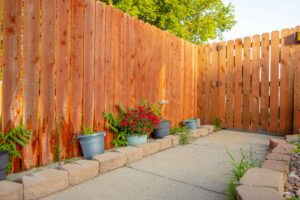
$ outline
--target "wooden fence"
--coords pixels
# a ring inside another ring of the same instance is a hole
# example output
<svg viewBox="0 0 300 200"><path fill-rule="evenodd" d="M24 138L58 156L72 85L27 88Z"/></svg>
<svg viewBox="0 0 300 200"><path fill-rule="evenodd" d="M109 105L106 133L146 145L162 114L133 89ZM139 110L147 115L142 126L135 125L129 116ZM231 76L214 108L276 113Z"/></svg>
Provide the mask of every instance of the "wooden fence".
<svg viewBox="0 0 300 200"><path fill-rule="evenodd" d="M122 104L129 108L145 99L152 103L165 100L169 103L163 107L163 117L171 120L173 126L188 118L199 116L202 124L213 123L215 119L220 119L224 127L248 130L262 131L275 134L288 134L299 131L300 123L300 46L295 43L294 29L287 29L231 41L197 46L112 8L94 0L59 0L55 1L25 0L1 0L1 7L4 11L3 25L3 68L2 131L6 132L21 123L32 131L31 143L22 150L23 158L15 162L14 171L23 170L53 162L58 158L62 159L78 156L80 152L76 136L80 134L82 125L91 126L97 131L105 131L105 122L103 118L103 111L116 111L116 105ZM105 148L111 148L112 134L108 133L105 139Z"/></svg>
<svg viewBox="0 0 300 200"><path fill-rule="evenodd" d="M222 123L223 127L247 130L259 131L267 133L282 135L286 134L299 133L300 125L300 45L296 42L295 33L300 31L300 26L295 29L285 29L251 37L212 44L199 47L200 77L201 80L198 103L198 113L203 123L212 123L216 119L220 119Z"/></svg>
<svg viewBox="0 0 300 200"><path fill-rule="evenodd" d="M82 125L93 126L95 130L101 131L105 130L103 115L103 111L116 111L115 105L122 104L128 107L136 104L145 99L151 102L168 101L163 110L163 117L171 119L174 126L184 119L196 116L197 112L197 46L182 40L167 32L163 31L94 0L80 0L48 1L32 0L28 1L16 0L3 0L4 5L3 38L3 92L2 115L2 130L6 132L21 122L33 132L31 142L23 150L23 158L15 163L15 171L28 169L53 162L57 157L61 159L78 156L80 153L76 136L80 134ZM105 148L111 148L113 134L109 133L105 138Z"/></svg>

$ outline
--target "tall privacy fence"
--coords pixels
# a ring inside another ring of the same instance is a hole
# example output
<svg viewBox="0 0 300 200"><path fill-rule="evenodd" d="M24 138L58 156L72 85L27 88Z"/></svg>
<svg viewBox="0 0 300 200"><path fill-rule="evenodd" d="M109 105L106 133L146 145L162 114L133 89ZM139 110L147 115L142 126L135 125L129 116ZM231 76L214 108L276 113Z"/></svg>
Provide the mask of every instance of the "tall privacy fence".
<svg viewBox="0 0 300 200"><path fill-rule="evenodd" d="M55 157L66 158L80 155L76 135L80 134L82 125L93 126L95 130L102 131L104 127L103 111L116 111L115 105L122 104L127 107L134 105L145 99L151 102L168 101L163 111L164 117L172 120L173 124L196 115L197 87L197 46L187 42L112 8L94 0L66 0L48 1L32 0L28 1L16 0L4 0L3 75L2 128L4 132L21 123L33 131L31 143L24 148L22 161L16 161L15 170L26 169L53 162ZM106 148L111 148L112 134L108 133L105 139Z"/></svg>
<svg viewBox="0 0 300 200"><path fill-rule="evenodd" d="M217 118L221 120L224 127L238 129L259 131L274 134L290 134L299 132L300 124L300 44L296 42L296 32L300 32L300 26L295 29L285 29L251 37L206 45L198 47L198 58L200 74L200 84L198 104L199 114L203 123L212 123Z"/></svg>
<svg viewBox="0 0 300 200"><path fill-rule="evenodd" d="M151 102L168 101L163 110L163 117L171 120L173 126L188 118L197 116L201 118L201 123L213 123L216 119L220 119L224 127L248 130L262 130L269 133L286 134L300 129L300 92L299 45L295 45L294 30L287 29L280 32L272 32L271 39L269 34L208 45L198 46L182 40L167 32L163 31L94 0L56 0L51 1L29 0L1 0L1 8L4 12L3 25L3 67L2 130L7 131L21 122L33 132L31 143L24 148L22 159L15 161L14 171L23 170L53 162L58 157L62 159L74 157L80 154L76 137L80 133L82 125L91 126L98 131L105 130L104 111L116 111L116 105L121 104L129 108L145 99ZM111 148L112 134L108 133L105 139L105 148Z"/></svg>

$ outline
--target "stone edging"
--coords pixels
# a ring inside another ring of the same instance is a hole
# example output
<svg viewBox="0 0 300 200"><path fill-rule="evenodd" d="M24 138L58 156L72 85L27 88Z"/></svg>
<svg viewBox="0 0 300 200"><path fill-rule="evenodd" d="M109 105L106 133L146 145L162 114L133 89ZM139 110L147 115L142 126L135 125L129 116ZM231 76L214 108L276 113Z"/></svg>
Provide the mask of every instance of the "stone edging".
<svg viewBox="0 0 300 200"><path fill-rule="evenodd" d="M284 199L283 195L286 182L287 184L287 177L289 173L290 168L289 167L293 151L296 147L296 146L287 142L292 136L286 136L286 140L282 139L275 138L271 138L269 146L271 151L267 156L261 168L253 168L248 170L240 180L241 185L237 187L238 200L282 200Z"/></svg>
<svg viewBox="0 0 300 200"><path fill-rule="evenodd" d="M78 160L73 163L65 164L54 169L46 169L27 175L22 176L21 183L19 183L8 181L0 181L0 200L27 200L38 199L49 195L85 181L102 174L124 166L141 159L147 156L169 148L177 146L179 143L179 136L175 135L170 135L165 138L151 141L134 147L130 146L116 149L94 157L93 160ZM190 132L190 137L197 138L209 135L214 131L214 125L205 125L196 130Z"/></svg>

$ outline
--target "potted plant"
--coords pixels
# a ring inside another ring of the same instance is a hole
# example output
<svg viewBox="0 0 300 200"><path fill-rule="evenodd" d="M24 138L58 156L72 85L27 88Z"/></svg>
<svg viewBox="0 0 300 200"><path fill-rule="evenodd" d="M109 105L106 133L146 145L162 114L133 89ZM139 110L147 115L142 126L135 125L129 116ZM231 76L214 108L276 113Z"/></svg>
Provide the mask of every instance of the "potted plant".
<svg viewBox="0 0 300 200"><path fill-rule="evenodd" d="M146 143L147 141L147 137L154 129L158 124L159 122L159 118L154 114L153 113L150 107L145 105L141 105L137 107L129 109L127 113L124 114L120 123L124 131L126 132L127 136L127 141L128 145L134 146L139 144Z"/></svg>
<svg viewBox="0 0 300 200"><path fill-rule="evenodd" d="M16 157L21 158L21 152L17 149L17 145L20 145L21 147L25 147L25 145L29 143L31 132L20 125L13 129L7 133L4 133L0 132L0 181L5 179L7 173L11 172L12 167L12 163L13 163Z"/></svg>
<svg viewBox="0 0 300 200"><path fill-rule="evenodd" d="M83 155L85 159L90 160L96 155L103 154L104 152L104 136L106 135L105 132L94 132L92 128L85 126L82 127L82 132L83 134L77 137L79 141Z"/></svg>
<svg viewBox="0 0 300 200"><path fill-rule="evenodd" d="M199 119L197 118L192 118L188 119L184 121L183 120L183 124L187 126L189 129L190 130L194 130L199 128Z"/></svg>
<svg viewBox="0 0 300 200"><path fill-rule="evenodd" d="M159 105L155 103L156 104L151 105L150 107L154 115L156 115L160 120L158 126L156 127L152 133L152 137L155 139L159 139L164 137L170 134L171 124L170 120L162 119L161 118L161 106L157 106Z"/></svg>

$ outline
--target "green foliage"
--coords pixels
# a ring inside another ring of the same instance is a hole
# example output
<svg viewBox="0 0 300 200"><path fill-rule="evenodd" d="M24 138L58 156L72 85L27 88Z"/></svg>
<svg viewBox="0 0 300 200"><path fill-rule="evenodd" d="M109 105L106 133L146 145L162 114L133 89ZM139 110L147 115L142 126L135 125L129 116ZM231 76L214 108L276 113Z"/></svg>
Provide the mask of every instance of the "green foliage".
<svg viewBox="0 0 300 200"><path fill-rule="evenodd" d="M30 131L24 128L25 127L21 125L19 126L18 126L7 133L4 133L0 132L0 151L8 152L9 154L9 163L7 167L7 170L8 174L11 170L11 167L13 162L16 157L21 158L21 152L17 149L17 145L20 145L21 147L25 147L29 142L30 137L31 133Z"/></svg>
<svg viewBox="0 0 300 200"><path fill-rule="evenodd" d="M300 142L298 141L294 141L296 142L290 142L295 145L296 145L296 149L293 151L296 153L300 153Z"/></svg>
<svg viewBox="0 0 300 200"><path fill-rule="evenodd" d="M54 147L54 161L56 162L60 160L60 159L59 155L61 151L60 147L56 144Z"/></svg>
<svg viewBox="0 0 300 200"><path fill-rule="evenodd" d="M182 126L176 126L173 128L171 128L170 133L170 135L174 135L178 133L185 132L189 132L190 131L186 125Z"/></svg>
<svg viewBox="0 0 300 200"><path fill-rule="evenodd" d="M239 184L239 182L242 177L246 172L249 168L257 167L261 165L261 161L255 157L251 147L250 151L246 152L242 150L241 151L241 159L239 160L236 159L228 149L226 149L227 153L230 158L230 162L232 166L232 171L231 171L229 184L227 189L227 193L229 194L230 199L236 199L236 188Z"/></svg>
<svg viewBox="0 0 300 200"><path fill-rule="evenodd" d="M286 199L287 200L300 200L299 196L297 194L295 197Z"/></svg>
<svg viewBox="0 0 300 200"><path fill-rule="evenodd" d="M94 132L93 128L83 125L82 128L83 134L86 135L90 135L94 134Z"/></svg>
<svg viewBox="0 0 300 200"><path fill-rule="evenodd" d="M127 13L164 30L166 30L182 38L195 43L203 43L211 39L222 38L222 33L231 30L235 23L234 6L230 3L226 6L222 0L99 0L109 4L110 2L117 8L122 10Z"/></svg>
<svg viewBox="0 0 300 200"><path fill-rule="evenodd" d="M121 120L113 113L111 112L105 112L103 115L106 120L106 127L111 131L114 133L114 138L112 142L115 148L121 147L123 146L127 146L127 141L126 132L121 128L120 123ZM120 116L122 117L125 115L126 111L121 105L119 108L120 112Z"/></svg>
<svg viewBox="0 0 300 200"><path fill-rule="evenodd" d="M188 133L187 132L183 132L179 134L180 138L179 136L179 142L182 146L183 145L189 144L189 140Z"/></svg>
<svg viewBox="0 0 300 200"><path fill-rule="evenodd" d="M213 123L214 127L214 130L217 131L221 130L222 129L221 126L221 120L219 118L215 118L217 119L214 119Z"/></svg>
<svg viewBox="0 0 300 200"><path fill-rule="evenodd" d="M143 100L140 104L140 105L145 107L145 108L149 107L154 115L160 118L161 116L161 109L162 109L161 105L157 103L150 104L146 101L148 100Z"/></svg>

